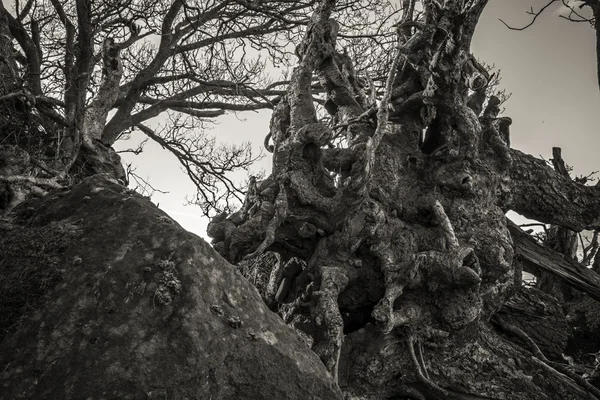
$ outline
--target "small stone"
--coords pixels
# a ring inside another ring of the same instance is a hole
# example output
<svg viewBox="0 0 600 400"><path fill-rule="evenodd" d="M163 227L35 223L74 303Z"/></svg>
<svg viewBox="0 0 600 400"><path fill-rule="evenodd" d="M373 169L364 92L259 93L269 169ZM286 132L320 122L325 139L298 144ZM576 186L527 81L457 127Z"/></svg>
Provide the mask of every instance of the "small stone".
<svg viewBox="0 0 600 400"><path fill-rule="evenodd" d="M78 256L74 256L72 261L73 265L78 265L82 263L82 258Z"/></svg>
<svg viewBox="0 0 600 400"><path fill-rule="evenodd" d="M228 324L234 329L236 329L241 328L242 324L242 322L239 317L234 316L230 316L227 320Z"/></svg>
<svg viewBox="0 0 600 400"><path fill-rule="evenodd" d="M84 200L86 201L91 199L91 197L89 196L84 196L83 199Z"/></svg>
<svg viewBox="0 0 600 400"><path fill-rule="evenodd" d="M151 267L147 266L142 268L143 272L151 272L152 268L151 270Z"/></svg>

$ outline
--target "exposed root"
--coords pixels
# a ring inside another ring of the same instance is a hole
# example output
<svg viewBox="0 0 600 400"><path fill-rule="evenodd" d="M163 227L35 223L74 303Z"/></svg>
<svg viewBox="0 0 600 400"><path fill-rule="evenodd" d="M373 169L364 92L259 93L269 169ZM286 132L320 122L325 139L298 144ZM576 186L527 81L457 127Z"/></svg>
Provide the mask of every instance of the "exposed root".
<svg viewBox="0 0 600 400"><path fill-rule="evenodd" d="M578 384L589 393L593 395L596 399L600 398L600 390L572 371L562 364L548 360L530 336L522 330L514 325L509 323L497 314L494 319L502 329L516 336L527 344L530 348L534 356L532 360L538 364L545 364L542 366L556 375L559 374L563 374L570 378Z"/></svg>
<svg viewBox="0 0 600 400"><path fill-rule="evenodd" d="M288 206L287 197L283 183L279 182L279 192L275 200L275 214L269 223L266 230L266 237L256 250L252 253L245 256L245 260L253 258L262 255L270 245L274 244L276 230L280 227L287 214Z"/></svg>
<svg viewBox="0 0 600 400"><path fill-rule="evenodd" d="M321 285L318 294L317 304L313 311L314 319L320 327L325 336L315 340L315 351L320 357L327 369L331 374L336 384L338 383L338 368L344 337L343 329L344 327L343 321L338 304L338 298L340 294L347 286L350 280L343 268L337 267L324 266L320 268L321 274Z"/></svg>
<svg viewBox="0 0 600 400"><path fill-rule="evenodd" d="M266 297L268 305L273 304L280 285L283 278L284 265L279 254L276 254L277 259L278 259L270 273L269 279L266 290Z"/></svg>
<svg viewBox="0 0 600 400"><path fill-rule="evenodd" d="M384 333L389 333L397 327L406 326L412 327L417 326L419 322L430 318L426 308L412 301L404 302L398 310L394 310L394 304L403 294L405 288L425 287L431 292L444 290L450 286L454 290L459 287L466 291L475 290L481 282L480 274L481 270L478 260L472 248L459 245L451 225L441 205L438 201L434 207L437 218L440 220L451 249L444 251L433 251L421 252L406 256L404 260L397 260L393 252L388 249L380 249L378 253L385 281L385 294L375 307L372 313L373 318L382 324ZM468 311L463 313L464 319L461 324L471 323L478 313L477 306Z"/></svg>
<svg viewBox="0 0 600 400"><path fill-rule="evenodd" d="M427 369L425 364L424 357L422 342L419 340L417 343L417 350L419 358L419 360L423 369L424 374L427 379L430 379Z"/></svg>
<svg viewBox="0 0 600 400"><path fill-rule="evenodd" d="M28 175L14 175L10 176L0 175L0 181L11 183L26 183L40 187L48 187L54 189L62 189L65 187L58 183L57 183L55 179L47 178L36 177Z"/></svg>
<svg viewBox="0 0 600 400"><path fill-rule="evenodd" d="M419 321L423 319L423 309L417 304L413 302L403 305L398 311L393 310L393 302L387 317L387 322L383 330L384 333L388 333L397 327L404 326L414 326Z"/></svg>
<svg viewBox="0 0 600 400"><path fill-rule="evenodd" d="M563 382L566 386L570 386L574 391L578 392L580 396L583 395L591 395L590 400L598 400L598 395L591 394L589 390L583 390L582 385L583 386L580 382L573 382L575 379L568 375L563 373L556 368L553 367L547 363L535 357L531 357L532 361L541 368L544 369L553 375L559 380ZM577 383L579 383L580 386L577 386Z"/></svg>
<svg viewBox="0 0 600 400"><path fill-rule="evenodd" d="M427 400L427 398L420 391L413 387L405 386L406 387L402 387L397 395L401 395L401 396L416 400Z"/></svg>
<svg viewBox="0 0 600 400"><path fill-rule="evenodd" d="M246 220L250 216L254 215L253 214L260 205L260 200L258 196L258 189L257 184L256 177L250 176L247 190L246 195L244 202L240 211L241 219Z"/></svg>
<svg viewBox="0 0 600 400"><path fill-rule="evenodd" d="M279 303L285 303L287 298L289 294L294 280L302 271L302 265L300 261L296 258L292 258L287 262L283 268L282 274L282 278L275 296L275 300Z"/></svg>
<svg viewBox="0 0 600 400"><path fill-rule="evenodd" d="M454 230L450 221L443 207L440 202L436 200L432 208L432 210L442 229L446 238L446 242L448 249L455 249L459 247L459 243L456 237Z"/></svg>
<svg viewBox="0 0 600 400"><path fill-rule="evenodd" d="M497 314L494 318L500 327L507 332L511 333L516 336L520 339L524 341L529 346L535 357L536 357L545 362L549 362L550 361L546 358L537 345L524 331L514 325L507 322L501 317Z"/></svg>
<svg viewBox="0 0 600 400"><path fill-rule="evenodd" d="M410 335L407 340L407 344L409 351L418 379L429 389L444 396L448 396L448 392L444 389L439 386L426 376L427 372L423 373L424 365L422 366L417 357L415 351L414 344L415 340L414 336Z"/></svg>
<svg viewBox="0 0 600 400"><path fill-rule="evenodd" d="M391 332L399 321L394 316L393 306L396 299L400 297L403 293L406 283L401 279L403 275L403 269L401 265L399 268L393 252L388 248L379 252L379 257L382 264L381 268L384 274L385 284L385 292L384 296L375 307L372 313L373 318L380 322L385 324L384 332Z"/></svg>

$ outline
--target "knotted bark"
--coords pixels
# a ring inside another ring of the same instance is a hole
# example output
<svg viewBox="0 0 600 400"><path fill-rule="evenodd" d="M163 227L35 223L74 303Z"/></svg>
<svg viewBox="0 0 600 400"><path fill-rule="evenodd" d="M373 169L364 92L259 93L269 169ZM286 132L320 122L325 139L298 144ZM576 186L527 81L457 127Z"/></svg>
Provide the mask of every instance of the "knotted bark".
<svg viewBox="0 0 600 400"><path fill-rule="evenodd" d="M331 18L332 1L323 1L311 19L304 39L296 51L300 61L292 75L287 97L275 108L269 134L273 142L273 174L262 184L279 189L267 199L251 200L266 210L253 216L225 215L213 223L215 246L234 263L245 257L255 257L267 250L278 252L284 263L293 256L306 261L306 267L284 283L286 296L277 296L283 318L293 327L304 334L335 380L351 395L367 394L373 398L402 395L412 398L473 398L459 393L475 393L482 397L542 399L538 386L559 393L559 384L548 378L534 384L525 380L502 360L509 355L523 361L526 370L540 369L537 364L525 360L513 344L501 343L487 323L514 291L515 274L513 245L504 214L507 206L522 200L511 198L511 177L518 177L513 166L516 153L509 148L510 117L499 117L499 99L492 97L485 104L474 96L488 80L474 65L469 46L475 26L486 1L424 2L425 15L417 22L410 11L398 27L398 44L379 105L369 110L346 71L335 45L339 27ZM335 117L329 126L317 120L310 87L315 72L327 93L326 110ZM469 382L475 372L489 365L511 372L504 375L486 375L487 386L480 380ZM338 148L324 148L339 132L347 140Z"/></svg>

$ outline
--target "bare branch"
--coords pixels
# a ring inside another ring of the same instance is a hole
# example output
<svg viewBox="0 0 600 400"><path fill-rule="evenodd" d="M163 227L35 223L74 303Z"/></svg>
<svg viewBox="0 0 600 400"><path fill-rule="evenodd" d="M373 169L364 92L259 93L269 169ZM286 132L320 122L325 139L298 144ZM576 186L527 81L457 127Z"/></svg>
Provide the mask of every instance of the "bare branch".
<svg viewBox="0 0 600 400"><path fill-rule="evenodd" d="M242 203L244 191L234 183L227 175L231 171L241 168L246 168L259 158L253 157L249 145L214 148L214 140L207 139L203 134L195 138L191 137L185 138L174 131L167 132L163 135L157 133L152 129L142 124L136 124L137 128L176 157L190 178L197 188L197 197L195 203L199 205L206 215L214 211L220 212L224 209L231 211L232 207L230 196Z"/></svg>
<svg viewBox="0 0 600 400"><path fill-rule="evenodd" d="M506 22L501 19L499 19L506 27L512 30L514 30L521 31L526 29L533 25L539 16L548 8L553 4L560 0L550 0L547 4L542 7L539 11L534 11L532 7L527 13L533 16L532 20L526 25L522 27L519 28L510 26Z"/></svg>

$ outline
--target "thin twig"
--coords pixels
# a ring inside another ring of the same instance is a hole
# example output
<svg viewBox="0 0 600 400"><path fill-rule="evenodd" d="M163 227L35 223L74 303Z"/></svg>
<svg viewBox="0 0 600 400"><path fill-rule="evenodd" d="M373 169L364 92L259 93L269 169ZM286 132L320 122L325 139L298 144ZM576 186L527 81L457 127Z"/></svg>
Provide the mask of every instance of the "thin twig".
<svg viewBox="0 0 600 400"><path fill-rule="evenodd" d="M550 6L555 2L559 0L551 0L550 2L541 8L538 12L534 12L532 7L531 10L527 12L528 14L533 15L533 19L526 25L520 28L512 27L506 23L506 22L501 19L499 19L506 27L512 30L514 30L521 31L526 29L533 25L538 17Z"/></svg>

